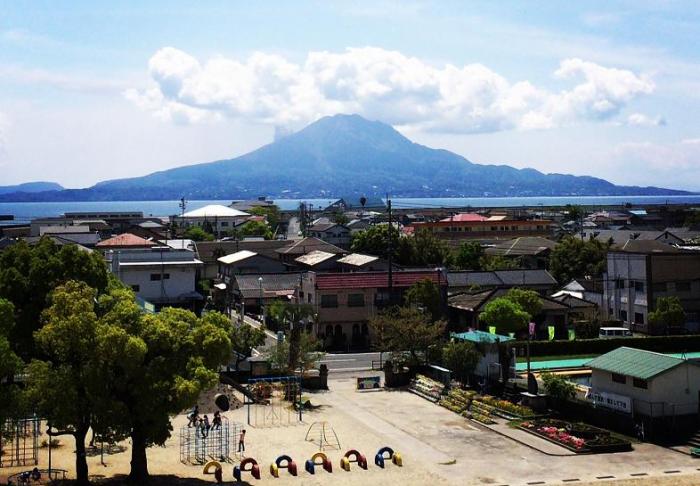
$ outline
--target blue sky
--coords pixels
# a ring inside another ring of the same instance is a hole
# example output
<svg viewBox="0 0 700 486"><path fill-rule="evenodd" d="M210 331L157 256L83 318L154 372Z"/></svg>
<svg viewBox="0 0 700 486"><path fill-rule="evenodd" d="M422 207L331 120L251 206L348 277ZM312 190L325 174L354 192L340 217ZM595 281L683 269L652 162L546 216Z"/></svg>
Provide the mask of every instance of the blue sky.
<svg viewBox="0 0 700 486"><path fill-rule="evenodd" d="M271 141L276 128L295 131L322 115L349 111L390 123L415 141L460 153L472 161L602 177L621 184L653 185L700 190L700 105L699 12L696 2L431 2L427 1L317 2L7 2L0 2L0 185L35 180L55 180L69 187L83 187L105 179L135 176L180 165L232 157Z"/></svg>

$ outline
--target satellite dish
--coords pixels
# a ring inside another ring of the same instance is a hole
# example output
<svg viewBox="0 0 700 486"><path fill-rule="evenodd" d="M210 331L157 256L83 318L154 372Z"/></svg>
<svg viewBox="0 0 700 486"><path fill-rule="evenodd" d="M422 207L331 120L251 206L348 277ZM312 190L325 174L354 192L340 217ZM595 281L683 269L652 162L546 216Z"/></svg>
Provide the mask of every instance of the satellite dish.
<svg viewBox="0 0 700 486"><path fill-rule="evenodd" d="M215 395L214 401L216 405L220 410L224 412L228 411L230 407L229 400L228 396L225 395L221 393Z"/></svg>

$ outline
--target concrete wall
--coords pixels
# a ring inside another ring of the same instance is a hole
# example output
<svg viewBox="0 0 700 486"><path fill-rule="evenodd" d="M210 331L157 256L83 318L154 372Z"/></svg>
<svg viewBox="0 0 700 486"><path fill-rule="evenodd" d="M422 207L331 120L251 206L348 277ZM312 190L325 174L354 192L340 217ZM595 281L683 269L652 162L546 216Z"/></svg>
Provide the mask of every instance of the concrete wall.
<svg viewBox="0 0 700 486"><path fill-rule="evenodd" d="M162 288L165 290L164 295L166 298L175 299L181 295L195 291L196 275L196 267L190 265L186 267L166 266L161 272L165 273L169 274L170 278L162 280L163 284L161 288L161 281L151 281L151 274L160 274L161 270L160 265L155 265L151 267L139 267L138 269L122 267L118 274L118 276L123 283L128 286L139 285L139 290L136 292L139 297L149 301L159 301L163 297Z"/></svg>

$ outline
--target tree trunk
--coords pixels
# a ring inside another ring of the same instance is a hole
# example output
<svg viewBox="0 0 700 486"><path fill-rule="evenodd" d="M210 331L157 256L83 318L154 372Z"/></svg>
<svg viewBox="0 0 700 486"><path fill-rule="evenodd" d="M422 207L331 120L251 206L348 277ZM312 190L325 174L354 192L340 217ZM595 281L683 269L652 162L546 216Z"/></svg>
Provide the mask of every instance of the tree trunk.
<svg viewBox="0 0 700 486"><path fill-rule="evenodd" d="M87 434L87 429L82 429L82 428L73 434L76 442L76 484L80 486L85 486L89 485L88 468L86 457L85 439Z"/></svg>
<svg viewBox="0 0 700 486"><path fill-rule="evenodd" d="M294 374L294 370L295 371L299 364L300 358L299 353L300 349L301 331L301 323L299 322L294 323L290 334L289 351L289 358L288 363L290 374Z"/></svg>
<svg viewBox="0 0 700 486"><path fill-rule="evenodd" d="M132 431L131 437L132 441L132 447L131 470L129 476L130 481L140 484L144 483L149 477L146 450L146 438L140 426L135 426Z"/></svg>

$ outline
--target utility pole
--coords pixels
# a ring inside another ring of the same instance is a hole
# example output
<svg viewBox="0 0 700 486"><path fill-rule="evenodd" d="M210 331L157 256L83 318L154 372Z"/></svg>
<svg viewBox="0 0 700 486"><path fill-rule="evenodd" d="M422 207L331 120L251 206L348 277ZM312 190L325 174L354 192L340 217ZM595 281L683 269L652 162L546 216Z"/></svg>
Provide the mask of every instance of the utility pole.
<svg viewBox="0 0 700 486"><path fill-rule="evenodd" d="M393 251L392 246L392 204L387 192L388 225L388 237L387 241L388 263L388 278L389 300L390 304L394 304L393 279L393 272L392 255Z"/></svg>

